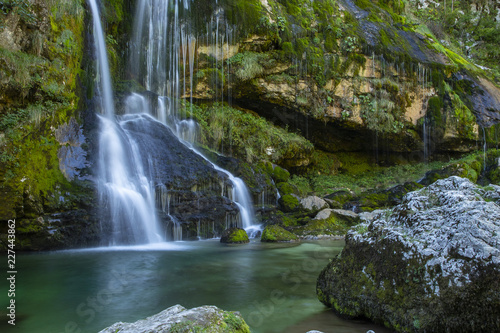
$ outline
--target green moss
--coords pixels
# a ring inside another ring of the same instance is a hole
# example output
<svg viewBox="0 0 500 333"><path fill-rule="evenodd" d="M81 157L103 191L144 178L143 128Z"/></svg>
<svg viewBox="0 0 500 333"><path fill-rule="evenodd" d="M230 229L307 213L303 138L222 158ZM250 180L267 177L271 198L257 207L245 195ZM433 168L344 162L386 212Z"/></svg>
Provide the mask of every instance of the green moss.
<svg viewBox="0 0 500 333"><path fill-rule="evenodd" d="M229 312L226 312L223 317L224 319L224 323L228 326L224 328L224 332L233 333L250 333L250 330L248 326L245 322L241 317L237 316L233 313Z"/></svg>
<svg viewBox="0 0 500 333"><path fill-rule="evenodd" d="M272 177L275 181L276 183L287 182L290 176L290 173L286 170L278 166L275 166L273 170Z"/></svg>
<svg viewBox="0 0 500 333"><path fill-rule="evenodd" d="M244 229L236 228L231 228L224 231L220 240L221 243L236 244L248 243L249 241L248 235Z"/></svg>
<svg viewBox="0 0 500 333"><path fill-rule="evenodd" d="M279 182L281 183L277 183L277 187L281 195L292 194L296 192L296 191L295 187L290 184L286 182Z"/></svg>
<svg viewBox="0 0 500 333"><path fill-rule="evenodd" d="M257 160L270 160L275 163L279 164L289 158L293 158L298 155L308 155L312 149L312 144L302 137L296 134L275 126L270 122L249 112L228 107L220 104L206 105L201 107L191 106L186 101L185 106L185 112L191 111L201 127L201 143L209 146L213 149L247 161L251 163Z"/></svg>
<svg viewBox="0 0 500 333"><path fill-rule="evenodd" d="M325 219L317 220L312 220L305 225L305 226L294 229L294 233L304 236L332 235L339 236L345 235L350 226L343 221L338 219L332 214L329 218Z"/></svg>
<svg viewBox="0 0 500 333"><path fill-rule="evenodd" d="M285 194L287 195L283 195L279 200L279 203L283 211L288 212L294 211L297 207L298 207L299 203L298 199L294 196L290 194Z"/></svg>
<svg viewBox="0 0 500 333"><path fill-rule="evenodd" d="M286 242L298 240L298 237L290 232L279 226L275 225L269 225L271 226L266 226L262 234L261 241L264 242Z"/></svg>
<svg viewBox="0 0 500 333"><path fill-rule="evenodd" d="M443 102L441 98L437 96L434 96L429 99L428 104L428 108L427 115L431 121L433 125L440 127L441 127L443 123L442 114Z"/></svg>

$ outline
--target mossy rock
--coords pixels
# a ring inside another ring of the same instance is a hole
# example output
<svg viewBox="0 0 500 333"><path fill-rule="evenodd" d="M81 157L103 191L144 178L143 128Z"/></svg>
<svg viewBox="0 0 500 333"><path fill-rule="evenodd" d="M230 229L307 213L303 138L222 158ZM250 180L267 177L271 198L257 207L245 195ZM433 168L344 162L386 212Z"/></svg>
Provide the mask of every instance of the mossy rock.
<svg viewBox="0 0 500 333"><path fill-rule="evenodd" d="M247 234L245 230L240 228L229 228L231 229L226 229L222 234L220 241L221 243L232 244L240 244L249 243L249 239Z"/></svg>
<svg viewBox="0 0 500 333"><path fill-rule="evenodd" d="M340 189L324 197L325 201L326 199L340 203L342 205L349 201L350 201L354 198L355 194L351 190L346 188L347 189Z"/></svg>
<svg viewBox="0 0 500 333"><path fill-rule="evenodd" d="M414 182L407 182L404 184L395 186L386 190L378 191L373 191L367 192L361 195L361 198L358 203L359 208L363 211L372 211L376 209L380 209L394 206L400 203L403 197L409 192L417 190L423 187L421 184Z"/></svg>
<svg viewBox="0 0 500 333"><path fill-rule="evenodd" d="M284 242L297 241L298 237L292 233L279 226L275 225L269 225L271 226L266 226L266 227L263 232L261 238L261 242Z"/></svg>
<svg viewBox="0 0 500 333"><path fill-rule="evenodd" d="M281 195L285 195L294 193L296 192L296 188L292 185L286 182L281 182L276 185Z"/></svg>
<svg viewBox="0 0 500 333"><path fill-rule="evenodd" d="M468 179L473 182L476 183L480 175L483 170L483 157L481 153L481 156L475 154L456 162L452 163L445 167L439 170L432 170L426 173L423 179L418 182L425 186L429 185L440 179L444 179L453 176L457 176Z"/></svg>
<svg viewBox="0 0 500 333"><path fill-rule="evenodd" d="M342 236L346 233L350 226L341 219L337 219L334 215L330 215L332 216L326 219L316 219L312 220L304 226L294 229L293 232L298 235L303 237L312 236L326 235L335 236Z"/></svg>
<svg viewBox="0 0 500 333"><path fill-rule="evenodd" d="M290 173L286 170L278 166L275 166L272 174L272 178L274 179L276 183L287 182L290 176Z"/></svg>
<svg viewBox="0 0 500 333"><path fill-rule="evenodd" d="M291 212L297 209L299 205L299 201L297 197L291 194L286 194L279 198L278 202L281 208L284 212Z"/></svg>

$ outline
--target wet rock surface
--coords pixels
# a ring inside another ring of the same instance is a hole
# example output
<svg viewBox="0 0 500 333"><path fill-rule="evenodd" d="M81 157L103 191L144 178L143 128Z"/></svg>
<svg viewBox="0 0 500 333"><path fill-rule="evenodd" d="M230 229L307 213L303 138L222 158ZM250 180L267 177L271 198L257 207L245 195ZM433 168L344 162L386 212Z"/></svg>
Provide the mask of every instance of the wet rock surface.
<svg viewBox="0 0 500 333"><path fill-rule="evenodd" d="M383 211L350 230L346 237L346 245L340 256L336 258L323 270L318 279L317 292L320 301L345 317L366 317L399 331L431 332L492 332L500 329L500 229L500 209L498 197L499 186L491 186L488 191L478 187L468 180L457 177L451 177L436 182L428 187L407 194L400 205L391 210Z"/></svg>
<svg viewBox="0 0 500 333"><path fill-rule="evenodd" d="M145 163L145 174L151 175L156 187L156 204L160 211L160 216L167 226L172 224L168 215L173 216L180 223L189 224L198 223L216 223L212 229L217 233L206 234L202 237L213 237L221 234L224 229L231 226L236 226L239 209L228 197L232 185L225 174L215 169L207 160L179 141L169 128L150 117L145 115L129 115L124 118L123 127L133 139L137 145L143 161L151 161L151 163ZM195 237L197 233L196 226L183 225L183 238ZM232 217L232 225L226 226L227 216Z"/></svg>

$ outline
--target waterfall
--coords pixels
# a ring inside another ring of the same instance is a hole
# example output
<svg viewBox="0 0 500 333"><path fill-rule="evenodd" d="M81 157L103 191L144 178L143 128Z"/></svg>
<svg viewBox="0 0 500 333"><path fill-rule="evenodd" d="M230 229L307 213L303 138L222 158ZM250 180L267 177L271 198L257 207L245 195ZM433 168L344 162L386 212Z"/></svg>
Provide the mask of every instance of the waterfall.
<svg viewBox="0 0 500 333"><path fill-rule="evenodd" d="M138 151L137 146L127 131L122 128L122 123L127 120L115 120L113 93L105 45L105 39L100 20L99 10L95 0L89 0L93 18L93 29L96 57L98 61L97 70L97 94L99 98L100 115L98 117L100 121L98 173L98 189L100 200L102 204L102 228L110 231L108 245L141 244L158 242L162 241L155 211L154 198L152 184L144 173L143 162Z"/></svg>
<svg viewBox="0 0 500 333"><path fill-rule="evenodd" d="M236 177L229 172L215 165L194 148L198 127L197 123L181 114L180 101L181 97L187 97L192 102L194 65L195 57L199 39L193 34L188 15L191 0L138 0L134 28L134 35L130 44L131 62L130 66L132 76L144 85L146 89L158 95L158 101L156 109L144 102L138 101L140 95L132 94L126 101L125 112L130 113L139 111L147 113L171 128L181 142L213 165L215 169L226 174L233 186L230 199L234 201L239 208L242 227L248 231L250 237L258 227L253 226L255 220L252 202L247 188L242 180ZM207 44L210 40L215 41L215 61L224 56L224 43L228 43L226 51L229 55L229 43L232 39L227 36L229 28L225 27L224 36L219 36L219 18L221 14L219 9L215 23L215 35L211 36L208 31L212 32L207 23ZM223 97L223 89L218 92L218 85L223 86L216 76L215 84L216 98ZM188 86L190 90L190 94L185 93Z"/></svg>

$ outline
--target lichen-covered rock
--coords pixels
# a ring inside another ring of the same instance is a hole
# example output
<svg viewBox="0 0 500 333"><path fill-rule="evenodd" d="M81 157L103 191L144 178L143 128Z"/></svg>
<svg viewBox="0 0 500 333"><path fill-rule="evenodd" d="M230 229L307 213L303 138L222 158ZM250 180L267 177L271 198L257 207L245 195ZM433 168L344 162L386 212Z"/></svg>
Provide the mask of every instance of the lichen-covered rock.
<svg viewBox="0 0 500 333"><path fill-rule="evenodd" d="M268 225L264 230L261 237L261 241L264 242L285 242L294 241L298 240L298 237L294 234L279 226L275 225Z"/></svg>
<svg viewBox="0 0 500 333"><path fill-rule="evenodd" d="M128 323L118 322L98 333L156 333L179 332L204 332L211 333L234 332L243 333L250 332L249 328L239 313L224 311L214 306L206 306L190 309L189 310L179 305L175 305L157 314L134 323Z"/></svg>
<svg viewBox="0 0 500 333"><path fill-rule="evenodd" d="M345 317L366 317L402 332L495 332L500 330L500 238L500 212L499 187L493 185L489 191L481 189L466 179L454 177L437 181L426 188L407 194L400 205L391 210L380 213L374 220L360 224L349 231L346 237L346 245L340 256L334 259L320 274L317 284L317 292L319 300Z"/></svg>
<svg viewBox="0 0 500 333"><path fill-rule="evenodd" d="M234 244L238 244L249 243L249 240L247 232L243 229L239 228L229 228L231 229L226 229L222 234L220 241L222 243Z"/></svg>
<svg viewBox="0 0 500 333"><path fill-rule="evenodd" d="M300 202L301 206L306 210L313 211L313 212L321 210L329 207L329 204L324 200L316 196L308 196L308 197L301 199Z"/></svg>

